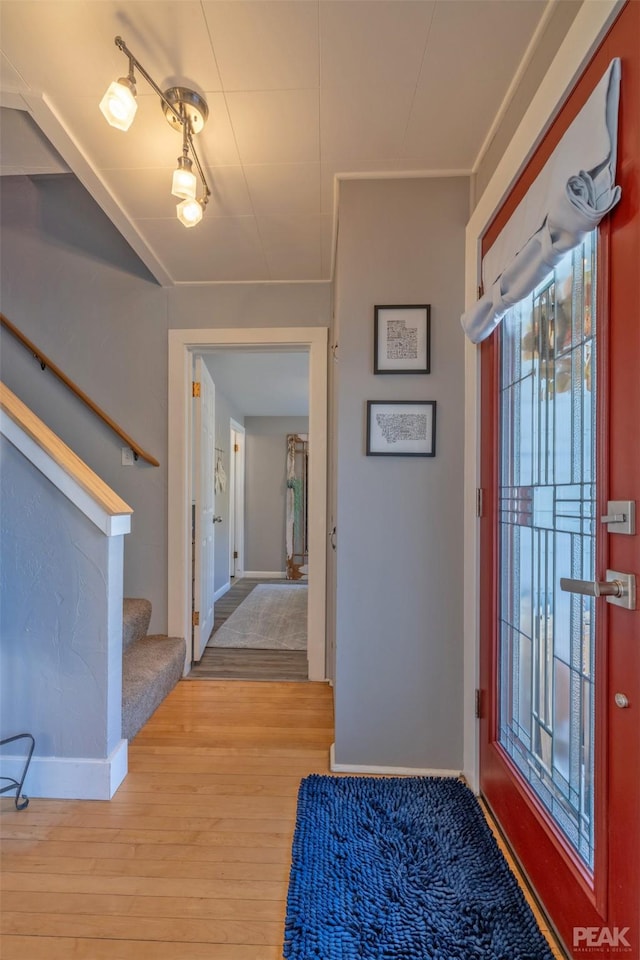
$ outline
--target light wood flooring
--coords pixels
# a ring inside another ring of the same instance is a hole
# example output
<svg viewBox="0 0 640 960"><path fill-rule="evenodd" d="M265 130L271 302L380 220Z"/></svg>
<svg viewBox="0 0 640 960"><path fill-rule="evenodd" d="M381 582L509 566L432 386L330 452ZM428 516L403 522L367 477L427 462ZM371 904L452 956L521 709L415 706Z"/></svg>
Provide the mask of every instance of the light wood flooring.
<svg viewBox="0 0 640 960"><path fill-rule="evenodd" d="M328 773L328 749L333 737L332 694L328 684L212 682L180 683L129 746L129 774L111 802L32 800L27 810L17 813L10 798L2 798L2 959L7 960L276 960L282 957L283 925L299 779L310 773Z"/></svg>
<svg viewBox="0 0 640 960"><path fill-rule="evenodd" d="M306 650L262 650L243 648L220 648L212 646L211 639L258 583L291 583L284 579L262 579L243 577L232 585L229 591L216 601L214 607L214 624L211 635L200 662L194 665L188 676L189 680L227 679L304 681L308 680L308 663Z"/></svg>
<svg viewBox="0 0 640 960"><path fill-rule="evenodd" d="M129 774L111 802L32 800L26 810L17 813L9 796L0 799L2 835L2 937L0 949L2 960L259 960L281 960L288 877L299 780L310 773L328 773L328 750L333 738L332 690L328 685L315 683L181 682L129 746Z"/></svg>

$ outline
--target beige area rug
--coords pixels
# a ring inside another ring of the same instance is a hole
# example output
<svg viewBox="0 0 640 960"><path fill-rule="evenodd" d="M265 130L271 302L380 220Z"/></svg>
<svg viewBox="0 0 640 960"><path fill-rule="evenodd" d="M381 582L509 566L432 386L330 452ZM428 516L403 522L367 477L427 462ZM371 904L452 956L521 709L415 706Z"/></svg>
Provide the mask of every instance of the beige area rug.
<svg viewBox="0 0 640 960"><path fill-rule="evenodd" d="M297 650L305 650L307 643L307 601L308 589L306 585L292 584L258 584L213 636L207 645L215 647Z"/></svg>

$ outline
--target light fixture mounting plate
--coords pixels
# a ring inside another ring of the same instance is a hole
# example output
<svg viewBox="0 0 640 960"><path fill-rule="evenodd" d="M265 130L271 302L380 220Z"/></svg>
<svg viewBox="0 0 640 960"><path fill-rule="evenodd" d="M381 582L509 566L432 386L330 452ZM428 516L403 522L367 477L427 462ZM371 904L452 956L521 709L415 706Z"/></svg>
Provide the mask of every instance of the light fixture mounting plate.
<svg viewBox="0 0 640 960"><path fill-rule="evenodd" d="M188 119L192 134L199 134L203 128L208 117L208 105L202 96L196 92L186 87L172 87L164 91L164 96L172 105L177 112L182 114ZM162 105L163 111L168 122L176 131L182 132L182 126L164 101Z"/></svg>

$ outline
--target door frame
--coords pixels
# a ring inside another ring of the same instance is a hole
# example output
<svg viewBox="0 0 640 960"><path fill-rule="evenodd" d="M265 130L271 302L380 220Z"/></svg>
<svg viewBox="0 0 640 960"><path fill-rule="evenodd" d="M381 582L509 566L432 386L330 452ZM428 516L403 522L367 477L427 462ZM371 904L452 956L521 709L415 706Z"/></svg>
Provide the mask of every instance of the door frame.
<svg viewBox="0 0 640 960"><path fill-rule="evenodd" d="M245 447L245 427L230 417L230 460L229 483L229 583L238 566L244 574L244 497L237 498L238 477L240 472L241 478L240 488L244 493ZM240 461L240 471L238 469L238 460L233 449L236 434L242 434L242 445ZM235 564L233 554L235 545L237 548L239 564Z"/></svg>
<svg viewBox="0 0 640 960"><path fill-rule="evenodd" d="M191 375L192 354L221 347L239 348L252 346L305 348L309 350L309 426L310 448L309 496L312 507L309 518L308 660L309 680L325 681L326 610L327 398L327 353L328 331L327 327L277 327L271 328L169 329L168 334L168 632L174 636L189 636L191 628L190 592L191 564L191 459L189 455ZM184 675L190 671L191 662L185 658Z"/></svg>
<svg viewBox="0 0 640 960"><path fill-rule="evenodd" d="M197 400L192 394L190 409L190 426L189 448L191 452L189 458L193 466L191 480L191 500L195 513L193 528L194 547L192 589L192 608L199 611L200 623L196 626L192 619L191 636L191 664L200 662L214 624L215 544L215 523L211 523L215 515L215 490L214 486L216 427L215 404L216 390L214 381L206 365L205 357L199 353L193 353L192 380L201 382L201 391ZM210 583L211 594L203 593L202 588L208 577L203 575L203 566L206 570L205 557L210 563ZM205 433L202 425L209 419L208 429L209 449L203 449L202 443ZM204 506L210 514L210 520L204 520L204 528L209 530L205 539L207 546L203 545L203 511ZM210 388L212 399L212 410L205 414L206 394ZM208 469L209 473L203 486L203 475ZM207 485L212 501L207 502Z"/></svg>
<svg viewBox="0 0 640 960"><path fill-rule="evenodd" d="M482 237L577 80L624 4L626 0L607 0L597 4L583 4L493 174L473 211L466 229L465 246L465 310L476 304L481 279L481 249ZM466 779L475 792L479 792L479 722L476 716L476 691L479 687L480 615L480 538L477 491L480 486L480 423L481 401L480 349L465 338L464 547L464 741L463 768Z"/></svg>

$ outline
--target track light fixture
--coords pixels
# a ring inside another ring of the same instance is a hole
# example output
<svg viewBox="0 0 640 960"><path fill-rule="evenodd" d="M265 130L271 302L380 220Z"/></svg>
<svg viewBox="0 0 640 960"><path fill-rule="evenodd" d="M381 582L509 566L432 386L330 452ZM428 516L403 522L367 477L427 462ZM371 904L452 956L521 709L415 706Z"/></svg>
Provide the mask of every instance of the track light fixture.
<svg viewBox="0 0 640 960"><path fill-rule="evenodd" d="M177 160L177 166L173 174L171 193L182 201L177 204L177 217L184 226L191 227L200 222L211 193L195 148L193 136L201 132L208 117L208 106L203 97L194 91L184 87L172 87L163 92L127 47L121 37L115 37L115 45L128 57L129 63L128 75L111 83L100 103L100 109L109 124L123 131L129 130L137 109L134 67L139 72L159 97L166 120L177 131L182 133L182 154ZM197 199L197 179L192 169L194 162L202 184L203 195Z"/></svg>

